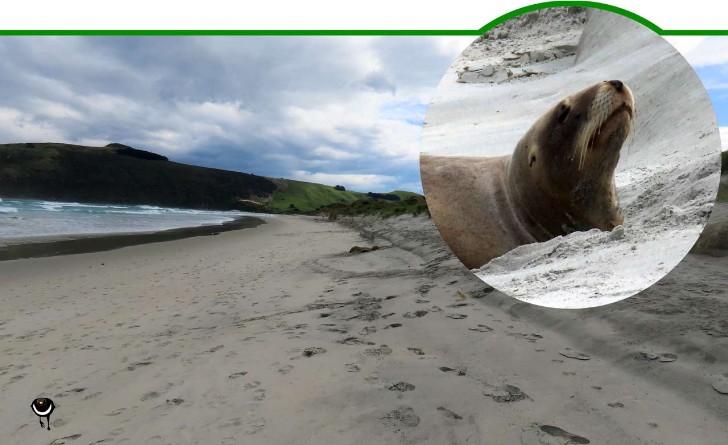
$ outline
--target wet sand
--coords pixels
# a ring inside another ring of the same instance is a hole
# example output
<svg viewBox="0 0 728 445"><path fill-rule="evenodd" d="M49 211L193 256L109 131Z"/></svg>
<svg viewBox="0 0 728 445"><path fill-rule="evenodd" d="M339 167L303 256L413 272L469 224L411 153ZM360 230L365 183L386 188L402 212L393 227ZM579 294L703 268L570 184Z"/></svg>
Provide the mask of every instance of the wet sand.
<svg viewBox="0 0 728 445"><path fill-rule="evenodd" d="M728 297L728 258L692 254L655 286L622 302L587 310L556 310L529 305L494 291L460 265L441 241L429 219L407 216L386 220L361 218L333 223L310 217L277 217L258 227L210 236L126 247L109 251L0 262L2 280L0 334L3 341L0 377L4 401L0 408L2 444L345 444L397 443L466 444L562 444L567 443L648 444L723 443L728 432L728 396L720 393L722 373L728 373ZM42 430L28 405L37 396L51 397L59 406L51 417L52 431ZM354 245L382 247L367 253L348 253Z"/></svg>
<svg viewBox="0 0 728 445"><path fill-rule="evenodd" d="M265 223L263 219L252 217L242 217L234 220L220 224L181 228L145 233L122 233L107 235L83 235L63 237L48 237L28 239L9 239L0 244L0 261L28 258L32 258L106 251L135 245L170 241L199 236L214 236L227 231L252 228Z"/></svg>

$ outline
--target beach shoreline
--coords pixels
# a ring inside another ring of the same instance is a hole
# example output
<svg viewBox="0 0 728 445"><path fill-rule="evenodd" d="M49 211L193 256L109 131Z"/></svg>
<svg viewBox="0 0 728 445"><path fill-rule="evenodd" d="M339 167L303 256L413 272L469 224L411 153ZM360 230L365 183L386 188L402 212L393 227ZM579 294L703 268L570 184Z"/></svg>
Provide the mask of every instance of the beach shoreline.
<svg viewBox="0 0 728 445"><path fill-rule="evenodd" d="M252 444L375 443L501 443L554 444L584 439L594 443L721 443L727 433L728 398L712 386L728 367L728 308L723 285L728 259L692 254L654 288L621 302L587 310L552 310L520 302L488 287L460 264L443 244L430 219L421 216L343 218L337 223L314 217L280 216L252 229L89 253L0 262L2 280L0 334L4 342L0 381L5 399L0 435L7 444L47 443L53 440L81 443L248 443ZM59 406L51 419L51 432L41 429L27 405L37 396L51 397ZM380 248L368 253L348 253L355 245Z"/></svg>
<svg viewBox="0 0 728 445"><path fill-rule="evenodd" d="M267 222L263 217L243 216L222 223L145 232L124 232L105 234L86 234L51 236L47 236L27 238L10 238L0 239L0 261L97 252L111 250L136 245L178 240L192 237L205 236L214 236L224 232L256 227Z"/></svg>

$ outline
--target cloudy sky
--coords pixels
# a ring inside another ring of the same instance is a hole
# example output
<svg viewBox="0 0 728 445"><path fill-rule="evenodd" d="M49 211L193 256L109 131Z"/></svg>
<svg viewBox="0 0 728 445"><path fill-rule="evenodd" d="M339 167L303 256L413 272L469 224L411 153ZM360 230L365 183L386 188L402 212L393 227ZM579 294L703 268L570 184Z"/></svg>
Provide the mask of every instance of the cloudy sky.
<svg viewBox="0 0 728 445"><path fill-rule="evenodd" d="M428 101L445 70L472 38L452 37L114 37L79 36L75 37L0 37L0 142L55 141L93 145L117 142L160 153L176 161L278 177L293 178L365 191L420 190L418 161L420 133Z"/></svg>
<svg viewBox="0 0 728 445"><path fill-rule="evenodd" d="M418 163L420 131L428 102L445 70L472 38L468 37L87 37L30 37L0 36L0 143L38 141L64 142L103 146L113 141L160 153L180 162L336 185L362 191L387 191L402 189L421 192ZM671 39L701 75L713 100L724 136L728 137L728 37Z"/></svg>
<svg viewBox="0 0 728 445"><path fill-rule="evenodd" d="M723 150L728 150L728 36L696 37L676 37L667 39L679 49L697 72L707 90L713 104L721 134Z"/></svg>

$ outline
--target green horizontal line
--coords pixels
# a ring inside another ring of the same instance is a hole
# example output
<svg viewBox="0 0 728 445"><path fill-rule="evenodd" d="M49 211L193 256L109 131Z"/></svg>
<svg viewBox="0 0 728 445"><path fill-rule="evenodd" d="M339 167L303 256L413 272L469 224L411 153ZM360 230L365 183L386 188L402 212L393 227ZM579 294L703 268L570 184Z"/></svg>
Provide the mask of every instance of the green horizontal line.
<svg viewBox="0 0 728 445"><path fill-rule="evenodd" d="M184 36L189 35L206 36L433 36L480 35L492 28L516 16L546 8L575 6L601 9L622 15L631 19L664 36L697 35L728 35L728 30L664 30L652 22L640 16L625 9L603 3L590 1L549 1L534 4L514 10L495 19L478 29L474 30L87 30L0 30L0 35L37 36L51 35L56 36L86 35L107 36L123 35L140 36Z"/></svg>

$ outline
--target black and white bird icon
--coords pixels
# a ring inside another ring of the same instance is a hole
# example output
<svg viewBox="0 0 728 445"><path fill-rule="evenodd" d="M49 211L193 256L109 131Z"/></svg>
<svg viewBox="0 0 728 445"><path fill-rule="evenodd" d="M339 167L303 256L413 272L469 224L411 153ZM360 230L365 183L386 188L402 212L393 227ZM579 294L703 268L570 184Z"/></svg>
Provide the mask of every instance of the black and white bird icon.
<svg viewBox="0 0 728 445"><path fill-rule="evenodd" d="M39 416L40 426L44 428L44 424L42 418L46 416L47 422L47 429L50 430L50 416L55 408L55 404L51 399L47 398L36 398L31 404L31 408L34 413Z"/></svg>

